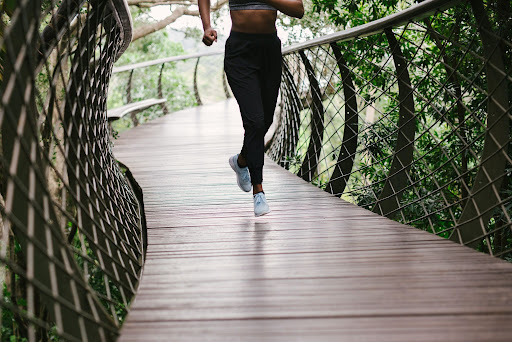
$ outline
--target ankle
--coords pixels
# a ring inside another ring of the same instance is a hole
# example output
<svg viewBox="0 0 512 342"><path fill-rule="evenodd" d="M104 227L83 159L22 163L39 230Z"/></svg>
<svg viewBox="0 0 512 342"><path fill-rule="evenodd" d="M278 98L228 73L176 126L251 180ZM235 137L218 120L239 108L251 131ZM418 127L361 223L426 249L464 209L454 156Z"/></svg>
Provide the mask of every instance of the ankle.
<svg viewBox="0 0 512 342"><path fill-rule="evenodd" d="M247 165L245 161L246 160L241 160L240 155L237 159L237 163L238 167L243 168L247 167Z"/></svg>
<svg viewBox="0 0 512 342"><path fill-rule="evenodd" d="M257 195L256 194L261 192L264 193L263 189L261 184L256 184L254 185L253 183L253 195Z"/></svg>

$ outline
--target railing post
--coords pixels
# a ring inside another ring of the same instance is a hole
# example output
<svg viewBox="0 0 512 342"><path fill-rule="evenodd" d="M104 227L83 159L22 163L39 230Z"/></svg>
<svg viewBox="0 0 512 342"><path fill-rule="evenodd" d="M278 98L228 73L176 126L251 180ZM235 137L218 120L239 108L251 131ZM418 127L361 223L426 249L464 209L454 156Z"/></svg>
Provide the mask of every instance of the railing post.
<svg viewBox="0 0 512 342"><path fill-rule="evenodd" d="M134 70L131 70L129 75L127 87L126 92L126 103L128 104L132 102L131 90L132 86L132 79Z"/></svg>
<svg viewBox="0 0 512 342"><path fill-rule="evenodd" d="M384 187L372 211L392 219L395 215L408 182L409 176L409 171L413 160L414 140L416 129L416 123L413 94L413 87L412 87L405 57L404 57L398 42L392 30L388 28L385 32L393 57L398 81L399 95L399 114L397 138L392 161Z"/></svg>
<svg viewBox="0 0 512 342"><path fill-rule="evenodd" d="M358 117L357 102L355 90L352 80L350 71L337 43L333 42L330 45L334 53L338 67L340 72L343 85L345 106L345 124L341 149L335 168L326 187L327 191L339 197L341 196L349 180L353 166L357 149L358 131Z"/></svg>
<svg viewBox="0 0 512 342"><path fill-rule="evenodd" d="M162 63L160 70L158 81L158 96L161 100L162 99L164 98L163 94L162 83L163 70L164 70L165 63ZM168 114L169 112L168 108L167 107L166 102L164 102L160 104L161 107L164 115Z"/></svg>
<svg viewBox="0 0 512 342"><path fill-rule="evenodd" d="M282 129L278 147L276 153L277 162L286 169L290 169L290 163L284 159L288 157L294 157L296 148L299 138L301 102L298 94L298 90L290 70L289 65L283 57L283 81L281 87L281 94L283 105L280 126L284 129Z"/></svg>
<svg viewBox="0 0 512 342"><path fill-rule="evenodd" d="M222 70L222 74L223 88L226 98L228 99L232 97L229 91L228 83L227 80L224 68Z"/></svg>
<svg viewBox="0 0 512 342"><path fill-rule="evenodd" d="M311 117L311 134L310 141L305 158L299 172L299 176L305 180L311 182L317 173L319 156L321 152L324 128L323 120L324 118L324 111L319 84L314 74L314 71L308 59L303 50L299 50L299 54L306 70L310 85L310 90L312 98Z"/></svg>
<svg viewBox="0 0 512 342"><path fill-rule="evenodd" d="M132 81L134 70L131 70L130 73L128 80L127 91L127 95L126 93L127 99L127 104L130 104L132 101L131 91L132 87ZM138 126L139 123L138 119L136 115L137 114L136 112L132 112L130 115L132 122L135 127Z"/></svg>
<svg viewBox="0 0 512 342"><path fill-rule="evenodd" d="M500 190L507 161L507 152L510 136L510 120L507 114L509 106L507 73L503 60L499 40L495 38L492 28L481 0L471 0L471 6L477 23L486 62L485 69L486 74L488 98L487 105L487 126L483 150L480 160L480 165L466 204L450 239L475 248L479 246L479 237L487 233L487 225L493 213L491 209L500 203Z"/></svg>
<svg viewBox="0 0 512 342"><path fill-rule="evenodd" d="M196 99L197 104L201 107L202 103L199 93L197 83L197 74L200 57L198 57L195 65L194 76L193 85L194 83L194 92Z"/></svg>
<svg viewBox="0 0 512 342"><path fill-rule="evenodd" d="M457 135L461 142L462 149L461 154L460 181L461 201L463 209L468 199L469 189L468 158L468 152L469 146L467 138L466 110L463 101L461 82L455 70L456 64L454 60L449 57L443 44L442 39L439 35L433 28L430 19L426 18L424 21L428 32L439 50L444 62L444 68L448 77L448 78L453 85L456 103L456 109L459 127ZM454 36L457 42L460 34L461 16L460 14L456 16Z"/></svg>

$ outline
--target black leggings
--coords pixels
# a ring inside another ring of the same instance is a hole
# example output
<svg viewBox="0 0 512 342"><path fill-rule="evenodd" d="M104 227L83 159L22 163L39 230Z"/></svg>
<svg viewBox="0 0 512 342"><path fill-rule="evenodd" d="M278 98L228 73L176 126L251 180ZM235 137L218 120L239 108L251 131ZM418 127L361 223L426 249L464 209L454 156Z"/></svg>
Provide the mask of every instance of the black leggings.
<svg viewBox="0 0 512 342"><path fill-rule="evenodd" d="M247 162L253 185L262 183L262 172L264 161L264 136L272 123L281 79L282 66L281 55L281 42L276 33L268 34L253 34L236 32L232 31L226 43L224 66L228 81L234 95L239 105L245 132L241 154Z"/></svg>

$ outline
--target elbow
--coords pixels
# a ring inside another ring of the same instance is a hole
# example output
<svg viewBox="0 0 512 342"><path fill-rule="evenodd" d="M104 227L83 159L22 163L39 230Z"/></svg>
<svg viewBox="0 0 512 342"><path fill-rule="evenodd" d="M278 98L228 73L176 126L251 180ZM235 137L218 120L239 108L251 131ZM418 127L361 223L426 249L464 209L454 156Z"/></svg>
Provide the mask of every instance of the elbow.
<svg viewBox="0 0 512 342"><path fill-rule="evenodd" d="M297 11L297 12L295 16L295 17L299 19L303 18L304 14L304 8L301 3L300 9L299 7Z"/></svg>
<svg viewBox="0 0 512 342"><path fill-rule="evenodd" d="M304 16L304 7L302 3L302 0L299 0L294 3L290 3L286 6L279 7L278 10L279 10L283 13L289 16L300 19Z"/></svg>

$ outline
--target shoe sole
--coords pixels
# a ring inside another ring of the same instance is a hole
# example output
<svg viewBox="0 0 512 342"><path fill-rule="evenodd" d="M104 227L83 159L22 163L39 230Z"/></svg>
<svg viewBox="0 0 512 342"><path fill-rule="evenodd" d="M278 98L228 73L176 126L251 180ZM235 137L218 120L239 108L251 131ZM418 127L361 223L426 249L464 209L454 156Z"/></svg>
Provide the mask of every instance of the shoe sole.
<svg viewBox="0 0 512 342"><path fill-rule="evenodd" d="M260 217L265 215L271 212L270 208L269 210L258 215L255 214L255 217Z"/></svg>
<svg viewBox="0 0 512 342"><path fill-rule="evenodd" d="M238 173L236 169L236 166L234 165L233 158L229 158L229 163L234 172L236 173L237 177L237 183L240 189L245 192L249 192L252 190L250 189L246 190L241 186L239 176L238 178Z"/></svg>

